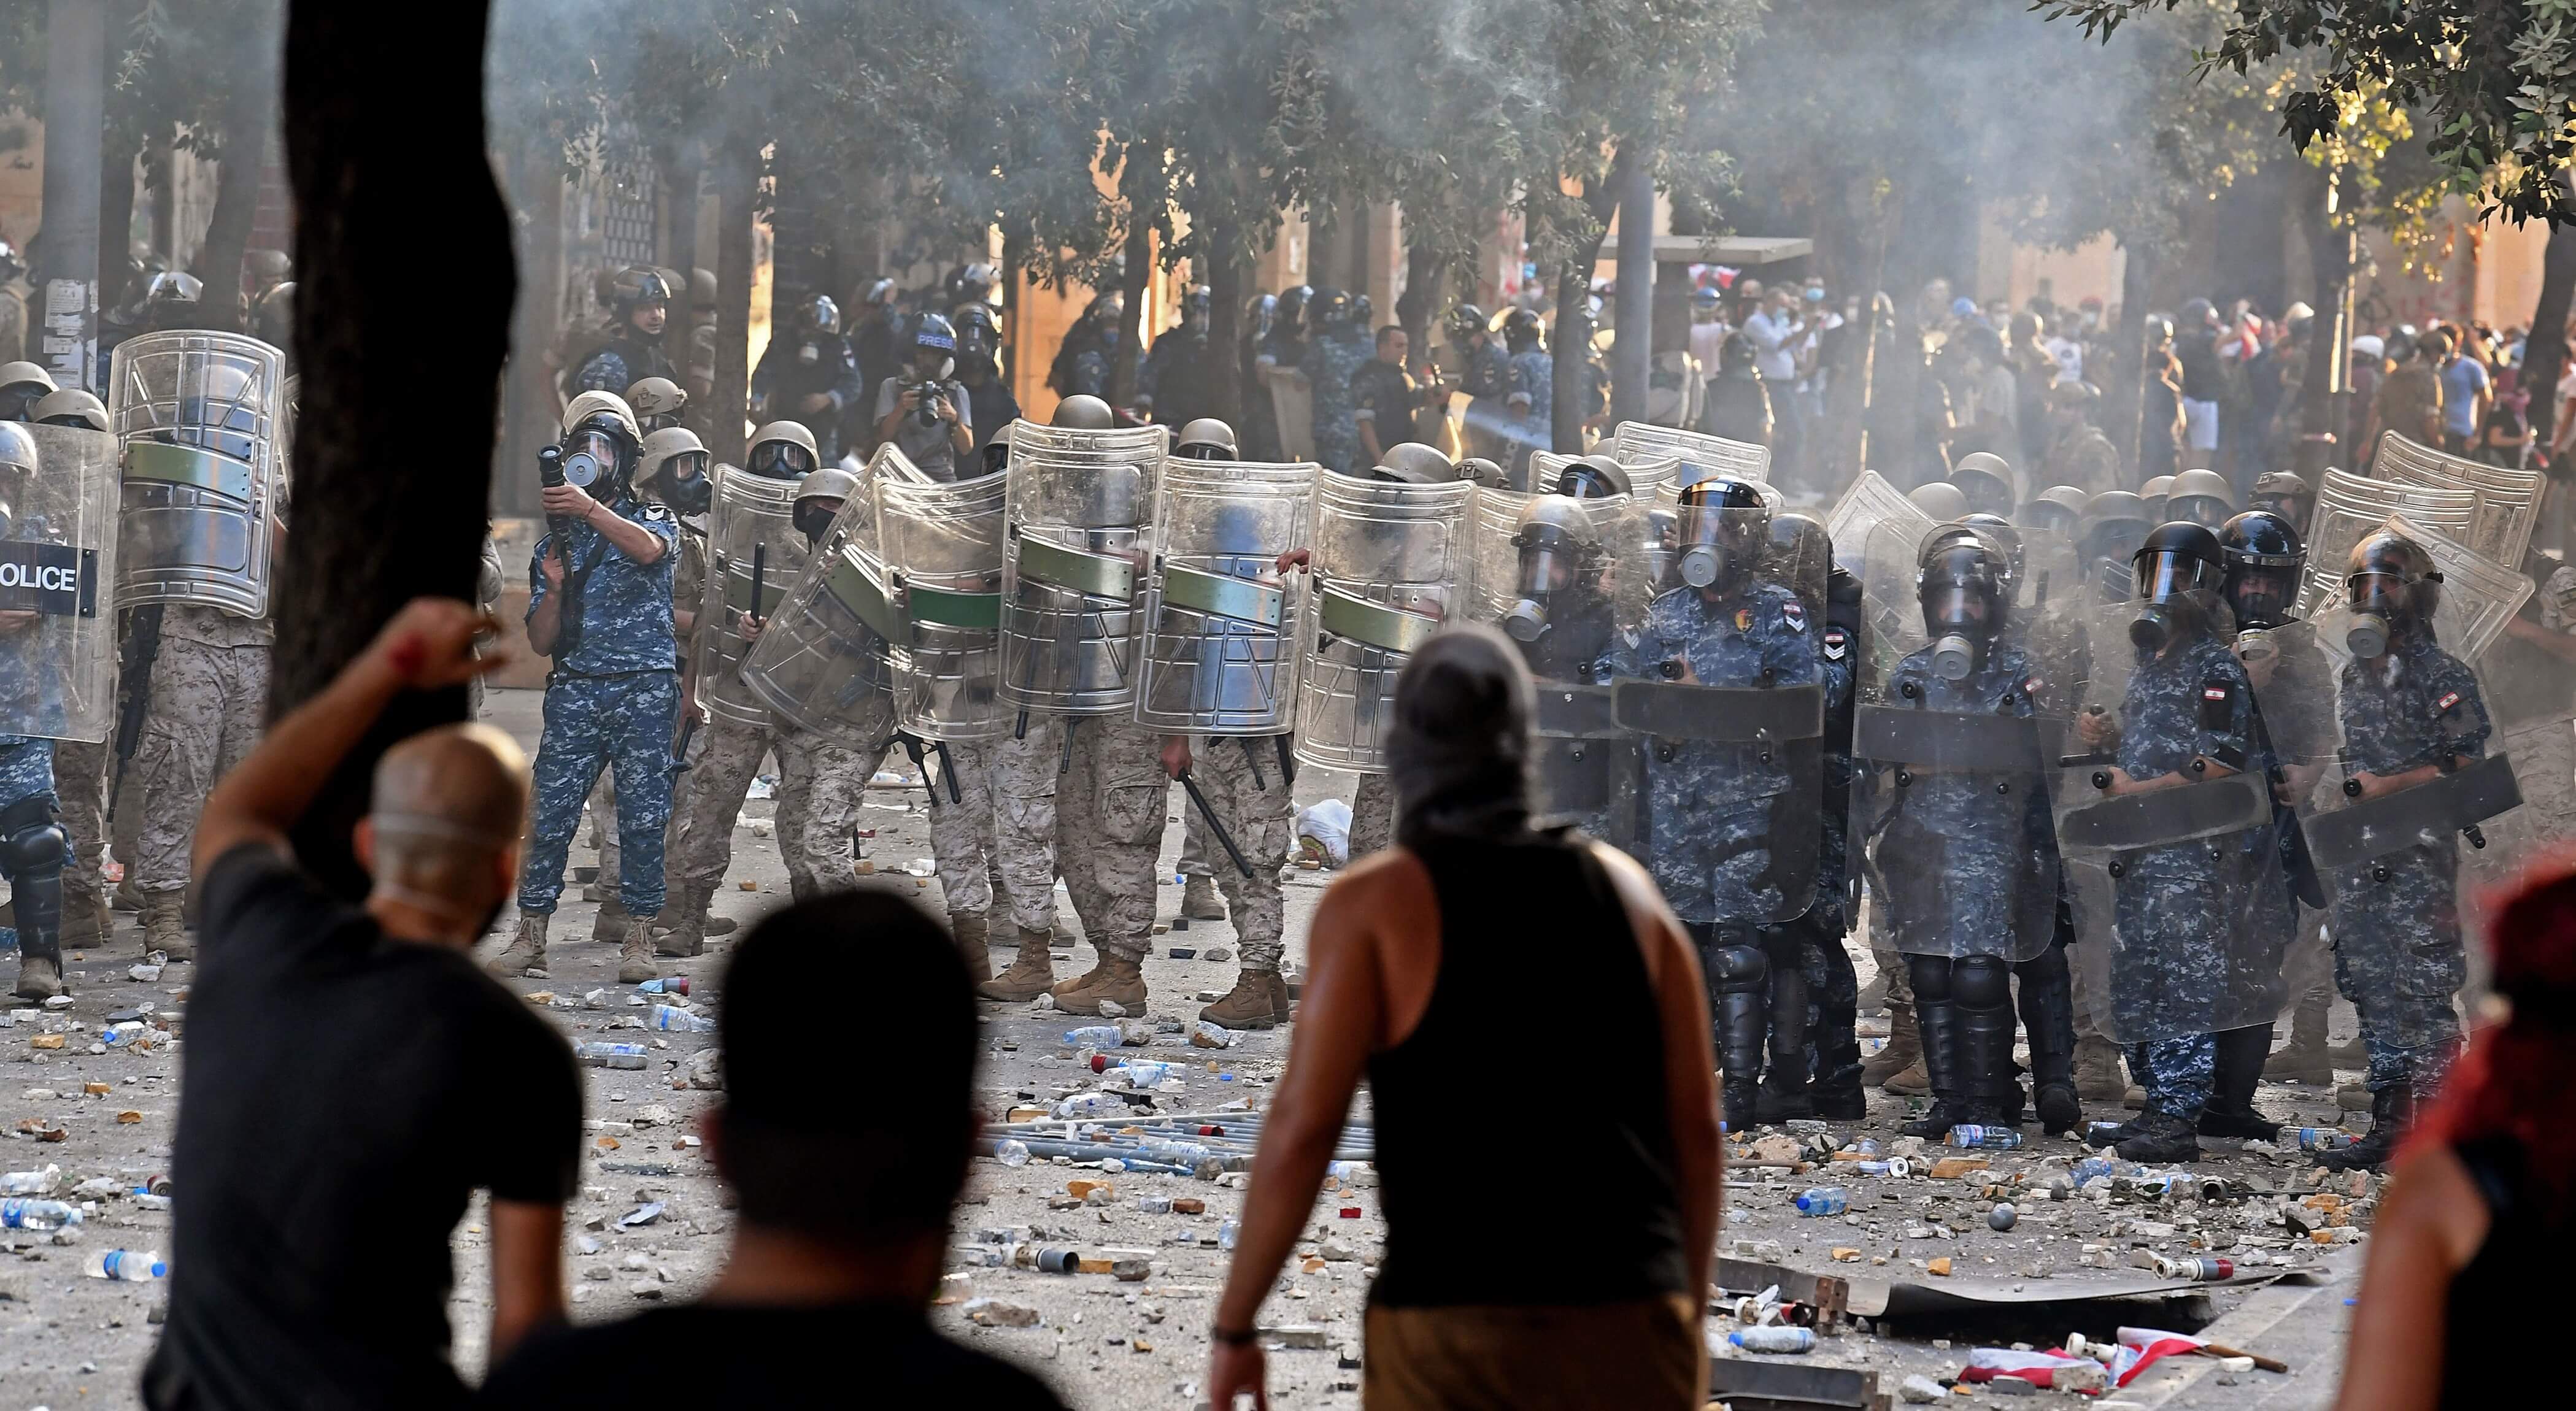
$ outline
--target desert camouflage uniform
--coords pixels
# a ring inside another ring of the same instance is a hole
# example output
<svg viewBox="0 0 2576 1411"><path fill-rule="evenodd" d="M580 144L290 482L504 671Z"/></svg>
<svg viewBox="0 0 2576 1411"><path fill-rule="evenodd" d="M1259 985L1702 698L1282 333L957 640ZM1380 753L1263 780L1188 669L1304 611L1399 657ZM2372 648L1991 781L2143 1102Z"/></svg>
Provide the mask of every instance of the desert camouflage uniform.
<svg viewBox="0 0 2576 1411"><path fill-rule="evenodd" d="M1276 973L1280 969L1284 936L1284 905L1280 879L1293 843L1295 810L1290 786L1279 770L1272 736L1193 739L1191 776L1251 867L1253 875L1247 879L1212 838L1215 883L1226 900L1244 972ZM1185 810L1195 817L1195 805Z"/></svg>
<svg viewBox="0 0 2576 1411"><path fill-rule="evenodd" d="M187 886L193 836L199 811L216 781L249 753L259 738L270 682L273 624L267 620L249 621L209 607L169 604L164 608L157 655L151 670L145 720L131 769L140 782L140 827L132 866L137 890L147 895L179 893Z"/></svg>

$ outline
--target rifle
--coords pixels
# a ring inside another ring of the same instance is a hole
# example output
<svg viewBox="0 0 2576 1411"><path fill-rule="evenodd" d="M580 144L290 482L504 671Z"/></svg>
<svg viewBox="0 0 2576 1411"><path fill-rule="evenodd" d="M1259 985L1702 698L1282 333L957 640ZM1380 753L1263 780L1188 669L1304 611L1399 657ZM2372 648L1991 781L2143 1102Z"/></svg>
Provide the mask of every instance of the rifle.
<svg viewBox="0 0 2576 1411"><path fill-rule="evenodd" d="M115 768L109 796L111 814L128 767L138 748L148 709L150 676L157 657L164 606L157 603L129 610L126 636L120 648L120 707L115 739Z"/></svg>

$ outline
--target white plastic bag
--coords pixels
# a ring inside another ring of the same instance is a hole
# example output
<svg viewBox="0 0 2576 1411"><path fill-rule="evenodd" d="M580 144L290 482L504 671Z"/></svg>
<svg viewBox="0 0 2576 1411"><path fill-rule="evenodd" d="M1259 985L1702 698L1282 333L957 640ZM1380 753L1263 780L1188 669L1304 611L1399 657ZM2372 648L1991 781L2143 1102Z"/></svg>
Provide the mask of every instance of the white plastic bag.
<svg viewBox="0 0 2576 1411"><path fill-rule="evenodd" d="M1296 836L1301 840L1312 839L1324 851L1329 866L1343 866L1349 860L1349 834L1352 818L1351 806L1337 798L1326 798L1300 812L1296 822Z"/></svg>

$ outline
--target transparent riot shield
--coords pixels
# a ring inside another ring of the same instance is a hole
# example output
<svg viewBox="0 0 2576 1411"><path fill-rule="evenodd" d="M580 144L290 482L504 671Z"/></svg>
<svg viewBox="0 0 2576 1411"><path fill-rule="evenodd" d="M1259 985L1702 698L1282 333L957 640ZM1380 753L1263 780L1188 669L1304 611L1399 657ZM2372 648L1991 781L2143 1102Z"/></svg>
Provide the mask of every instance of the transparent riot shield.
<svg viewBox="0 0 2576 1411"><path fill-rule="evenodd" d="M2323 474L2311 523L2303 537L2308 551L2308 580L2298 601L2299 616L2310 618L2340 597L2347 555L2362 538L2381 527L2391 515L2403 514L2412 524L2454 537L2468 533L2477 515L2477 495L2469 489L2428 487L2373 479L2330 468Z"/></svg>
<svg viewBox="0 0 2576 1411"><path fill-rule="evenodd" d="M1469 578L1467 517L1477 486L1467 481L1412 486L1323 472L1319 473L1315 536L1310 557L1313 580L1298 638L1302 663L1295 749L1299 759L1319 767L1369 774L1385 773L1384 747L1397 678L1413 652L1433 635L1457 605Z"/></svg>
<svg viewBox="0 0 2576 1411"><path fill-rule="evenodd" d="M999 472L955 483L914 483L883 476L871 486L896 630L889 665L896 721L901 729L922 739L962 743L997 739L1011 731L1016 713L999 699L1000 611L1007 476Z"/></svg>
<svg viewBox="0 0 2576 1411"><path fill-rule="evenodd" d="M1296 723L1298 667L1295 624L1303 607L1304 584L1277 566L1282 554L1307 546L1313 537L1318 465L1173 460L1163 466L1153 519L1157 544L1140 637L1142 677L1134 710L1137 723L1165 731L1220 735L1267 735L1288 732Z"/></svg>
<svg viewBox="0 0 2576 1411"><path fill-rule="evenodd" d="M137 335L116 346L105 400L123 457L118 602L128 607L162 603L197 604L255 620L269 613L272 521L281 509L286 443L283 436L285 355L257 339L214 331L188 330Z"/></svg>
<svg viewBox="0 0 2576 1411"><path fill-rule="evenodd" d="M1837 564L1864 584L1864 606L1875 665L1882 676L1902 654L1893 645L1920 633L1919 614L1914 610L1912 565L1899 550L1917 546L1933 531L1937 522L1876 472L1863 471L1826 517Z"/></svg>
<svg viewBox="0 0 2576 1411"><path fill-rule="evenodd" d="M1701 507L1685 503L1674 507L1672 585L1650 598L1615 654L1610 718L1621 728L1642 738L1651 871L1684 919L1756 926L1795 919L1814 903L1821 834L1823 694L1819 622L1808 605L1824 602L1828 563L1778 558L1769 543L1769 509Z"/></svg>
<svg viewBox="0 0 2576 1411"><path fill-rule="evenodd" d="M817 543L785 600L763 628L737 673L743 686L766 706L798 729L814 732L845 747L872 750L881 745L886 706L878 698L891 687L891 642L901 630L881 549L872 488L881 481L927 483L890 442L869 461L858 487Z"/></svg>
<svg viewBox="0 0 2576 1411"><path fill-rule="evenodd" d="M2085 969L2102 1032L2122 1044L2156 1042L2266 1023L2280 1008L2280 959L2295 926L2277 832L2272 782L2255 723L2257 705L2242 666L2212 613L2172 632L2161 650L2138 645L2142 603L2095 608L2086 624L2090 669L2058 753L2052 795L2067 895L2080 940L2073 963Z"/></svg>
<svg viewBox="0 0 2576 1411"><path fill-rule="evenodd" d="M92 742L105 740L115 724L119 475L116 436L86 428L19 424L36 447L36 463L24 477L11 473L0 486L0 610L34 615L0 634L0 733Z"/></svg>
<svg viewBox="0 0 2576 1411"><path fill-rule="evenodd" d="M1614 428L1610 450L1625 465L1632 461L1667 459L1681 463L1672 478L1679 485L1715 475L1767 483L1772 452L1767 447L1649 423L1626 421Z"/></svg>
<svg viewBox="0 0 2576 1411"><path fill-rule="evenodd" d="M1282 375L1273 378L1268 385L1282 452L1294 461L1309 460L1314 454L1312 422L1312 390L1303 377Z"/></svg>
<svg viewBox="0 0 2576 1411"><path fill-rule="evenodd" d="M1949 605L1957 594L1935 580L1927 594L1915 591L1921 549L1906 524L1877 525L1855 548L1873 595L1881 582L1900 583L1886 616L1901 623L1898 634L1873 641L1886 669L1857 676L1850 839L1868 857L1876 909L1899 952L1953 957L1990 954L2015 963L2039 956L2052 942L2060 879L2049 791L2063 720L2045 718L2040 679L2015 616L2001 542L1983 540L1996 570L1996 595L2004 610L1989 632L1964 626ZM1936 635L1926 618L1946 624Z"/></svg>
<svg viewBox="0 0 2576 1411"><path fill-rule="evenodd" d="M1537 686L1532 777L1534 806L1546 820L1570 821L1601 840L1628 847L1640 838L1638 752L1635 737L1611 719L1609 682L1622 639L1620 625L1638 614L1620 612L1623 596L1642 606L1644 516L1635 495L1585 499L1480 489L1471 515L1471 583L1464 616L1501 629L1518 646Z"/></svg>
<svg viewBox="0 0 2576 1411"><path fill-rule="evenodd" d="M2491 560L2513 565L2521 562L2538 519L2545 477L2542 471L2492 465L2420 445L2393 431L2384 431L2371 464L2371 476L2383 481L2441 489L2467 489L2477 497L2471 524L2459 539L2465 547Z"/></svg>
<svg viewBox="0 0 2576 1411"><path fill-rule="evenodd" d="M1019 422L1012 429L1001 619L1001 694L1013 708L1077 716L1130 712L1137 692L1135 609L1142 591L1155 476L1167 449L1170 431L1160 425L1126 430L1084 431Z"/></svg>
<svg viewBox="0 0 2576 1411"><path fill-rule="evenodd" d="M810 547L790 521L798 480L761 476L731 465L718 466L708 521L706 586L697 630L696 698L715 718L758 730L771 719L766 702L743 685L738 672L751 646L747 624L771 620L805 569Z"/></svg>

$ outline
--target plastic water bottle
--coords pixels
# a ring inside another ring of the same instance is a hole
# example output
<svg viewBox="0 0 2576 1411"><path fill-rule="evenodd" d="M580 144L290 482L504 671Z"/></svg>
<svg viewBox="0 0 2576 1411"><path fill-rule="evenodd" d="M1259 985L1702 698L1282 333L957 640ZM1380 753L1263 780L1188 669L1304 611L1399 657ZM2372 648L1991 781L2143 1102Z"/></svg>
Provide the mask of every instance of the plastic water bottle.
<svg viewBox="0 0 2576 1411"><path fill-rule="evenodd" d="M1948 1145L1955 1148L1985 1148L1992 1149L2017 1148L2024 1144L2023 1136L2016 1128L1986 1125L1962 1124L1952 1126L1945 1140Z"/></svg>
<svg viewBox="0 0 2576 1411"><path fill-rule="evenodd" d="M2069 1169L2069 1179L2078 1190L2097 1177L2106 1177L2114 1173L2115 1164L2106 1158L2092 1157L2077 1162Z"/></svg>
<svg viewBox="0 0 2576 1411"><path fill-rule="evenodd" d="M1109 1114L1122 1114L1129 1110L1125 1100L1111 1093L1094 1091L1074 1094L1058 1102L1052 1111L1056 1118L1068 1118Z"/></svg>
<svg viewBox="0 0 2576 1411"><path fill-rule="evenodd" d="M1218 1244L1221 1251L1230 1252L1236 1248L1239 1235L1239 1222L1230 1219L1222 1222L1218 1235Z"/></svg>
<svg viewBox="0 0 2576 1411"><path fill-rule="evenodd" d="M1848 1191L1841 1187L1810 1187L1795 1198L1795 1205L1801 1216L1814 1217L1844 1214L1848 1206Z"/></svg>
<svg viewBox="0 0 2576 1411"><path fill-rule="evenodd" d="M584 1064L615 1069L641 1070L647 1067L650 1060L650 1049L641 1044L585 1041L575 1044L576 1057Z"/></svg>
<svg viewBox="0 0 2576 1411"><path fill-rule="evenodd" d="M0 1199L0 1227L34 1230L50 1230L81 1223L84 1217L79 1207L62 1201L24 1198Z"/></svg>
<svg viewBox="0 0 2576 1411"><path fill-rule="evenodd" d="M1007 1167L1017 1168L1026 1166L1031 1158L1027 1146L1017 1139L1006 1139L998 1144L995 1153L997 1159Z"/></svg>
<svg viewBox="0 0 2576 1411"><path fill-rule="evenodd" d="M1329 1178L1340 1181L1350 1181L1374 1171L1372 1164L1365 1161L1336 1160L1328 1162L1327 1173Z"/></svg>
<svg viewBox="0 0 2576 1411"><path fill-rule="evenodd" d="M1155 1087L1178 1074L1178 1066L1168 1062L1149 1060L1132 1060L1108 1068L1105 1075L1114 1078L1123 1077L1130 1087L1140 1089Z"/></svg>
<svg viewBox="0 0 2576 1411"><path fill-rule="evenodd" d="M1122 1034L1118 1026L1112 1024L1086 1026L1065 1032L1063 1042L1070 1047L1087 1047L1106 1050L1118 1048L1122 1041Z"/></svg>
<svg viewBox="0 0 2576 1411"><path fill-rule="evenodd" d="M41 1170L0 1173L0 1196L48 1195L57 1188L61 1175L59 1165L50 1164Z"/></svg>
<svg viewBox="0 0 2576 1411"><path fill-rule="evenodd" d="M84 1257L83 1270L89 1278L119 1281L149 1281L166 1277L168 1270L158 1251L133 1251L112 1249L95 1251Z"/></svg>
<svg viewBox="0 0 2576 1411"><path fill-rule="evenodd" d="M715 1019L664 1003L653 1008L648 1027L663 1031L706 1032L715 1030L717 1026Z"/></svg>
<svg viewBox="0 0 2576 1411"><path fill-rule="evenodd" d="M2293 1141L2299 1149L2310 1151L2334 1151L2352 1146L2357 1138L2339 1128L2324 1128L2303 1127L2285 1130L2285 1137Z"/></svg>
<svg viewBox="0 0 2576 1411"><path fill-rule="evenodd" d="M1760 1354L1802 1354L1812 1351L1816 1343L1816 1334L1812 1328L1792 1326L1763 1326L1741 1329L1729 1334L1729 1342L1745 1351Z"/></svg>
<svg viewBox="0 0 2576 1411"><path fill-rule="evenodd" d="M1884 1160L1868 1160L1851 1163L1852 1171L1861 1176L1904 1178L1912 1174L1912 1164L1907 1158L1891 1158Z"/></svg>
<svg viewBox="0 0 2576 1411"><path fill-rule="evenodd" d="M653 994L676 994L684 996L690 992L691 980L684 976L659 977L642 982L636 986L638 993Z"/></svg>

